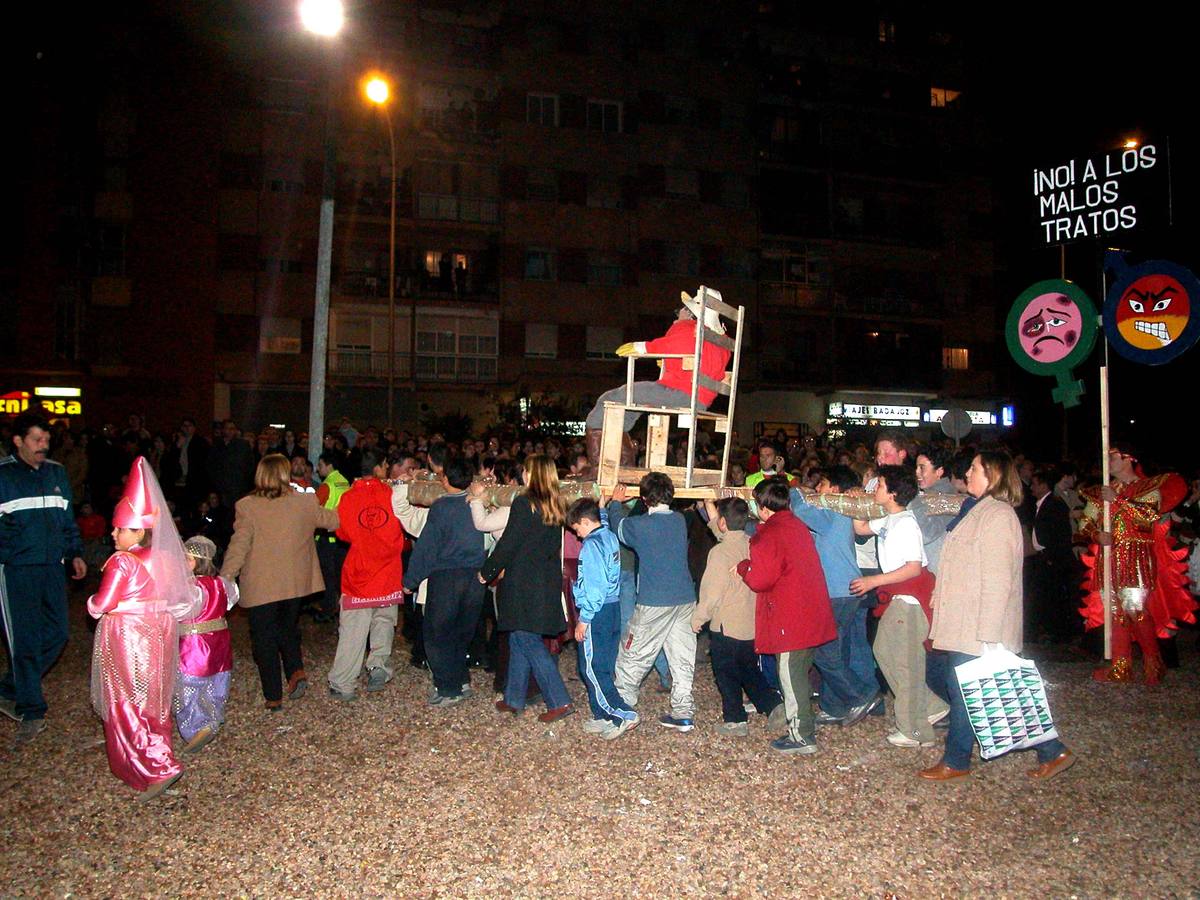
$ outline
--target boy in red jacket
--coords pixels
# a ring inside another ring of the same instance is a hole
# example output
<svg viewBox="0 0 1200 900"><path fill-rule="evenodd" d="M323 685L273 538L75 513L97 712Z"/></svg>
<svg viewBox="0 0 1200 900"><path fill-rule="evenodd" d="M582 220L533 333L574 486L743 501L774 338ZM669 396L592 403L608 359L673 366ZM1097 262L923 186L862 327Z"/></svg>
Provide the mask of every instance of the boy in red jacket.
<svg viewBox="0 0 1200 900"><path fill-rule="evenodd" d="M755 647L759 654L778 654L779 673L789 732L772 742L772 748L784 754L812 754L817 752L809 676L815 648L836 638L837 631L820 560L808 528L790 511L788 484L780 477L764 479L753 490L761 524L749 544L749 559L738 564L737 571L756 594Z"/></svg>

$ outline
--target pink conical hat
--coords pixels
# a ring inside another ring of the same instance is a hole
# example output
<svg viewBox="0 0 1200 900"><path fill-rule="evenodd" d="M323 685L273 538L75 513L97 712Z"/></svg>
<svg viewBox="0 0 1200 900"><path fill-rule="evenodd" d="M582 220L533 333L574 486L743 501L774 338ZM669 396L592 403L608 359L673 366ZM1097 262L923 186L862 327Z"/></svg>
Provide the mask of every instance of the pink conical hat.
<svg viewBox="0 0 1200 900"><path fill-rule="evenodd" d="M154 508L151 494L148 488L148 480L154 478L152 469L144 457L139 456L135 460L130 470L124 493L114 510L112 521L115 527L135 529L146 529L153 528L160 511Z"/></svg>

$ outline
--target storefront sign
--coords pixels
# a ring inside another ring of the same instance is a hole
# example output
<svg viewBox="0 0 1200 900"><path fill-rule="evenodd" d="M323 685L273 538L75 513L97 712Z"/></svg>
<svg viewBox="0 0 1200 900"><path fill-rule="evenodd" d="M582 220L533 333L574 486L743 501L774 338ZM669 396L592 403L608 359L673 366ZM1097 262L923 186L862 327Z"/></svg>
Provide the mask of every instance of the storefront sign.
<svg viewBox="0 0 1200 900"><path fill-rule="evenodd" d="M849 419L885 419L893 421L897 424L910 421L915 422L919 421L921 417L920 407L912 406L877 404L861 404L834 402L828 405L828 416L833 417L843 417Z"/></svg>
<svg viewBox="0 0 1200 900"><path fill-rule="evenodd" d="M1031 180L1036 240L1038 246L1058 245L1086 239L1106 239L1151 225L1170 225L1170 187L1168 144L1164 143L1145 143L1091 157L1079 158L1031 171Z"/></svg>
<svg viewBox="0 0 1200 900"><path fill-rule="evenodd" d="M995 412L974 410L965 410L972 424L978 426L997 425L997 416ZM923 421L933 424L937 424L941 422L947 413L948 409L928 409L923 416Z"/></svg>
<svg viewBox="0 0 1200 900"><path fill-rule="evenodd" d="M81 390L77 388L57 387L35 387L32 395L27 391L13 391L0 396L0 414L17 415L30 409L39 410L46 415L57 416L82 414Z"/></svg>

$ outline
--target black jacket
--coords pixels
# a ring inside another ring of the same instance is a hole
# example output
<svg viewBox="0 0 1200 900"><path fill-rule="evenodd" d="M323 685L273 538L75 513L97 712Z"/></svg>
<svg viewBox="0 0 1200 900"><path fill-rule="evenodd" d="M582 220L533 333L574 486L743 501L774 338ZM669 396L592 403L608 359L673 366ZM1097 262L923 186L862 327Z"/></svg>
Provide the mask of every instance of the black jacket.
<svg viewBox="0 0 1200 900"><path fill-rule="evenodd" d="M562 604L563 572L561 559L562 527L543 524L541 517L526 497L517 495L512 504L509 520L502 537L481 569L482 576L491 582L502 570L506 573L500 584L497 606L497 624L501 631L519 630L544 635L558 635L566 628L566 621Z"/></svg>
<svg viewBox="0 0 1200 900"><path fill-rule="evenodd" d="M1055 558L1072 557L1072 532L1069 511L1064 501L1051 492L1037 509L1033 521L1033 534L1038 544L1044 548L1044 552Z"/></svg>

